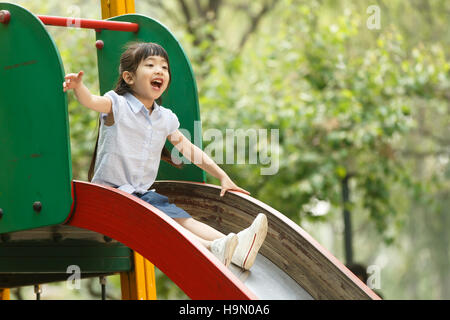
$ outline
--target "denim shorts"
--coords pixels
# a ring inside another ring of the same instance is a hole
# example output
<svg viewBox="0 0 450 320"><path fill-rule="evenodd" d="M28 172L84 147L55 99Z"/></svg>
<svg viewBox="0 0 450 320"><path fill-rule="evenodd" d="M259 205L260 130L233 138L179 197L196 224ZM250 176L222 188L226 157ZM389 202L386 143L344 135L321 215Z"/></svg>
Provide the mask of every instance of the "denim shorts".
<svg viewBox="0 0 450 320"><path fill-rule="evenodd" d="M169 203L168 197L160 194L154 191L148 191L147 193L141 194L135 192L131 194L137 197L152 205L160 210L172 218L191 218L191 215L184 210L178 207L174 204Z"/></svg>

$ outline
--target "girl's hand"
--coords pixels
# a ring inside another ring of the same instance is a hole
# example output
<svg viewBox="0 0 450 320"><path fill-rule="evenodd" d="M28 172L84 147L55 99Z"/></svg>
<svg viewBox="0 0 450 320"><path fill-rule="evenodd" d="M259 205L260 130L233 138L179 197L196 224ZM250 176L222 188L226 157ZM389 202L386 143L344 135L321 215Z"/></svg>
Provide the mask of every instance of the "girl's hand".
<svg viewBox="0 0 450 320"><path fill-rule="evenodd" d="M247 191L239 187L227 176L222 179L221 178L221 183L222 189L220 195L221 197L225 194L227 190L231 190L240 192L250 195L250 192Z"/></svg>
<svg viewBox="0 0 450 320"><path fill-rule="evenodd" d="M65 80L63 84L63 91L65 92L70 89L77 89L82 82L82 77L84 73L85 72L81 71L77 74L73 73L68 74L65 76Z"/></svg>

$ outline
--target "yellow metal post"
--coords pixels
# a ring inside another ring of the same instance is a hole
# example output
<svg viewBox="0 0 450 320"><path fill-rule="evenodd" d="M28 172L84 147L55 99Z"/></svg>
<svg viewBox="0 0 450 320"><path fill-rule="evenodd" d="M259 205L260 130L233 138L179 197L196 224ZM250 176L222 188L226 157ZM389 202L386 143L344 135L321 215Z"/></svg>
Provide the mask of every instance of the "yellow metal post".
<svg viewBox="0 0 450 320"><path fill-rule="evenodd" d="M156 285L155 276L154 265L150 262L144 258L144 264L145 276L146 286L147 300L155 300L157 299L156 292Z"/></svg>
<svg viewBox="0 0 450 320"><path fill-rule="evenodd" d="M134 257L133 258L134 266L133 271L121 273L121 280L122 300L156 300L156 291L155 282L154 265L136 252L133 252Z"/></svg>
<svg viewBox="0 0 450 320"><path fill-rule="evenodd" d="M102 15L102 19L106 19L112 17L121 15L129 13L135 13L135 5L134 0L101 0Z"/></svg>
<svg viewBox="0 0 450 320"><path fill-rule="evenodd" d="M0 288L0 300L10 300L10 290L6 288Z"/></svg>
<svg viewBox="0 0 450 320"><path fill-rule="evenodd" d="M129 272L120 274L121 278L122 299L127 300L152 300L156 299L156 287L155 280L154 265L134 251L134 270ZM134 0L101 0L101 5L102 19L106 19L112 17L130 13L135 13L135 4Z"/></svg>

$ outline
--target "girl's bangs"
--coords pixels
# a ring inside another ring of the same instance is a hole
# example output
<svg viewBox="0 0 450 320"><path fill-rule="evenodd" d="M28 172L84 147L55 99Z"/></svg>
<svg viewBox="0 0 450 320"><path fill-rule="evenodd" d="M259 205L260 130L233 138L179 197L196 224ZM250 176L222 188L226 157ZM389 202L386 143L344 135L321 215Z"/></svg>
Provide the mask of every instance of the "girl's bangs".
<svg viewBox="0 0 450 320"><path fill-rule="evenodd" d="M166 51L160 46L156 44L152 43L147 43L144 45L140 46L140 47L136 53L137 61L141 61L145 59L150 56L159 56L163 58L168 62L169 62L168 55Z"/></svg>

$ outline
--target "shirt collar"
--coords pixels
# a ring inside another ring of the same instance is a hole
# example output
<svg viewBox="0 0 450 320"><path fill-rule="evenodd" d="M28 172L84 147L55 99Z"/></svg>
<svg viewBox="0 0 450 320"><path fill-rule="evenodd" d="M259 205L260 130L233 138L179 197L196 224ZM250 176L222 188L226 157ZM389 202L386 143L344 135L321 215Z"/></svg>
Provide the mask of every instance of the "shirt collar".
<svg viewBox="0 0 450 320"><path fill-rule="evenodd" d="M145 105L132 94L130 93L125 93L124 96L130 105L134 113L137 113L143 109L141 108L145 108ZM160 108L160 106L154 100L153 108L153 112L157 111L158 112Z"/></svg>

